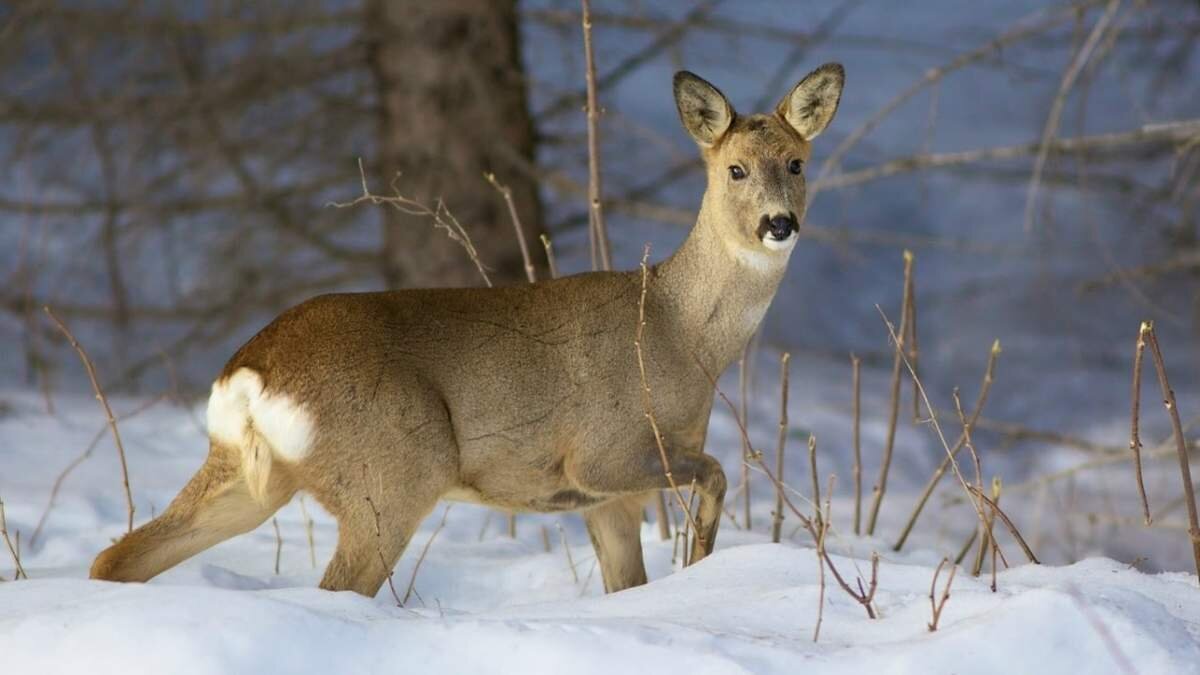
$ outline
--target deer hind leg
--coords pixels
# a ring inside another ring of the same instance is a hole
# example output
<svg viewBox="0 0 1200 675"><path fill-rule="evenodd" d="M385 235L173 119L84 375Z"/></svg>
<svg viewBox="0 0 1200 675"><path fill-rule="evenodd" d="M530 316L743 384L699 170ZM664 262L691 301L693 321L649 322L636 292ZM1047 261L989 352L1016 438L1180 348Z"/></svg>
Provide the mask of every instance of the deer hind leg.
<svg viewBox="0 0 1200 675"><path fill-rule="evenodd" d="M647 577L644 565L640 535L643 505L647 495L642 494L616 499L586 511L583 515L591 541L596 552L604 583L605 592L610 593L646 583Z"/></svg>
<svg viewBox="0 0 1200 675"><path fill-rule="evenodd" d="M355 450L334 449L319 456L314 455L304 468L309 471L305 487L335 518L338 524L338 544L320 583L321 588L334 591L349 590L373 598L389 576L422 520L433 510L438 500L457 480L456 444L448 415L438 399L435 405L424 406L417 417L421 420L408 429L382 429L371 437L356 439L363 443Z"/></svg>
<svg viewBox="0 0 1200 675"><path fill-rule="evenodd" d="M287 471L275 471L267 482L264 502L254 499L242 473L240 452L213 442L208 459L161 515L129 533L96 557L89 574L93 579L143 582L218 543L256 528L291 499L296 490Z"/></svg>

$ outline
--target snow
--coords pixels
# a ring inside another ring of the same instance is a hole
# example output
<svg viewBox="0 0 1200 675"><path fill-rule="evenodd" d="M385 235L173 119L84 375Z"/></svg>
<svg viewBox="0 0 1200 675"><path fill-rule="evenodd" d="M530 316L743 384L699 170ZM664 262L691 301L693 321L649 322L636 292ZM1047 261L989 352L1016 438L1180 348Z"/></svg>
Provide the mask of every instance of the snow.
<svg viewBox="0 0 1200 675"><path fill-rule="evenodd" d="M1088 672L1200 673L1200 584L1187 572L1144 573L1127 563L1097 556L1064 566L1018 564L1019 550L1005 542L1013 567L999 572L994 593L987 573L976 579L960 568L936 632L930 632L930 583L938 560L963 540L923 521L917 532L918 546L894 554L885 539L850 535L843 489L836 500L830 546L834 562L846 578L869 577L871 552L881 554L875 603L880 618L869 620L862 606L828 579L820 639L812 641L820 588L815 552L803 535L773 545L764 534L769 494L756 503L759 533L723 526L714 555L682 570L651 523L642 528L650 584L605 596L587 538L576 516L520 516L518 539L505 536L501 519L476 506L454 505L416 575L408 606L399 608L386 584L375 599L315 588L336 536L336 525L309 499L305 505L314 518L315 567L311 561L298 502L277 513L282 539L279 575L273 573L276 543L271 524L205 552L142 586L85 580L91 557L124 530L125 508L114 450L106 437L66 480L38 542L28 543L56 477L68 459L102 428L98 407L89 396L57 396L57 415L46 415L36 393L0 392L9 412L0 419L4 450L0 482L11 531L24 531L23 561L30 580L14 581L8 556L0 557L0 667L12 673L445 672L605 673L660 672L983 673ZM139 523L164 505L202 460L204 444L197 410L159 403L122 423ZM394 573L397 595L405 596L418 555L441 519L443 505L424 525ZM730 421L718 411L711 434L714 451L729 445ZM141 401L116 399L117 412L136 409ZM561 523L575 571L558 542ZM804 486L801 474L792 474L788 482ZM802 386L796 404L808 405ZM895 532L886 518L880 533Z"/></svg>

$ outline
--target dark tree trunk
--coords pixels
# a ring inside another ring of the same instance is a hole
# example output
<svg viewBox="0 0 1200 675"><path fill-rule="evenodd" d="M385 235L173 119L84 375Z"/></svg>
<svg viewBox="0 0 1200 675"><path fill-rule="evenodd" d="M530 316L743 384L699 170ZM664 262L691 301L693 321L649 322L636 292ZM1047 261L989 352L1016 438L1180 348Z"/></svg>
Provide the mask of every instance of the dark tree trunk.
<svg viewBox="0 0 1200 675"><path fill-rule="evenodd" d="M466 229L495 283L524 279L518 245L504 201L483 177L490 171L511 188L528 241L536 242L542 226L536 182L511 168L514 155L532 161L534 152L534 134L527 101L527 85L522 65L515 0L368 0L366 35L371 43L371 65L379 91L381 142L377 178L388 187L399 171L397 186L401 194L433 208L439 197ZM388 210L383 223L383 276L390 287L415 287L480 285L484 282L461 246L433 227L428 219Z"/></svg>

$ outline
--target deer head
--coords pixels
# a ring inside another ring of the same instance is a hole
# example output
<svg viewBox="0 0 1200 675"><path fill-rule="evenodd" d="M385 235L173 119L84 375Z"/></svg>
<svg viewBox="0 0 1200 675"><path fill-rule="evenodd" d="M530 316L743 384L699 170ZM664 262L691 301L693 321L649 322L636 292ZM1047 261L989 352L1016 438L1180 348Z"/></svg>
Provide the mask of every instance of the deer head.
<svg viewBox="0 0 1200 675"><path fill-rule="evenodd" d="M844 82L844 69L839 63L824 64L805 77L782 99L771 114L739 116L719 89L690 72L682 71L674 76L674 95L683 126L700 147L707 171L707 187L699 218L716 231L722 243L740 260L760 262L772 267L785 262L795 243L806 205L805 167L810 155L810 142L826 128L837 110Z"/></svg>

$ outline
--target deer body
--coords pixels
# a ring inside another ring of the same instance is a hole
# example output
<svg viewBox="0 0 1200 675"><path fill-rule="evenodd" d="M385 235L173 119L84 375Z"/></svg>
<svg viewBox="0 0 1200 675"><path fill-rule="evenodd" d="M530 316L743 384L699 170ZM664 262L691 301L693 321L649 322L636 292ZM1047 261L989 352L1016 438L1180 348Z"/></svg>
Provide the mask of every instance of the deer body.
<svg viewBox="0 0 1200 675"><path fill-rule="evenodd" d="M645 412L633 338L637 330L642 274L637 271L590 273L527 285L490 289L431 289L320 296L286 311L236 352L214 384L208 411L210 456L165 512L100 554L92 567L93 578L142 581L227 538L257 527L301 489L313 495L338 520L339 542L320 586L374 595L385 580L414 531L440 498L472 501L514 511L583 511L609 592L646 582L639 539L642 503L668 482ZM695 483L701 498L694 561L712 552L726 482L719 463L703 452L715 377L738 356L764 316L785 271L804 205L803 175L787 169L808 158L808 141L832 119L841 92L841 66L824 66L799 84L773 114L738 118L719 91L689 73L676 76L676 97L682 120L705 154L709 183L694 230L676 253L648 271L642 344L653 405L676 482Z"/></svg>

